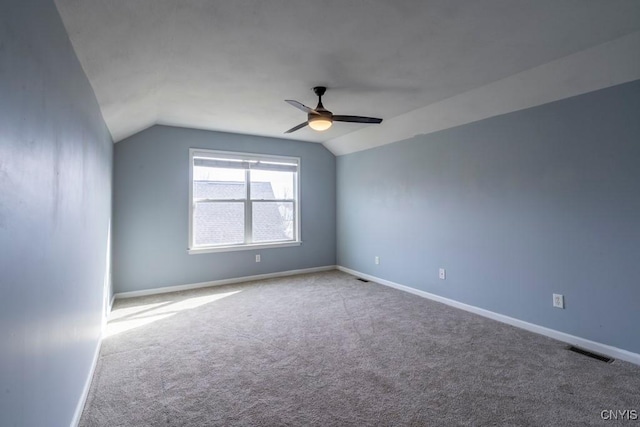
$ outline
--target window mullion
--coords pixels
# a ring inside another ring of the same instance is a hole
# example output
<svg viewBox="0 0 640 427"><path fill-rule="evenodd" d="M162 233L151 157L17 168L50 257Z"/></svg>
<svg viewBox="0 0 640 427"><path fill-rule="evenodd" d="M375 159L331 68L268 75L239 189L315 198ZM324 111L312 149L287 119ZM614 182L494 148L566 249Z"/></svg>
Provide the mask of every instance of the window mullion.
<svg viewBox="0 0 640 427"><path fill-rule="evenodd" d="M245 185L246 189L245 196L245 244L249 244L253 242L252 229L252 215L251 192L251 184L250 169L245 169Z"/></svg>
<svg viewBox="0 0 640 427"><path fill-rule="evenodd" d="M295 172L293 179L293 196L294 202L293 200L294 205L293 214L294 217L293 230L294 235L293 236L294 240L300 240L300 231L299 218L300 214L299 207L299 201L300 197L299 188L299 172Z"/></svg>

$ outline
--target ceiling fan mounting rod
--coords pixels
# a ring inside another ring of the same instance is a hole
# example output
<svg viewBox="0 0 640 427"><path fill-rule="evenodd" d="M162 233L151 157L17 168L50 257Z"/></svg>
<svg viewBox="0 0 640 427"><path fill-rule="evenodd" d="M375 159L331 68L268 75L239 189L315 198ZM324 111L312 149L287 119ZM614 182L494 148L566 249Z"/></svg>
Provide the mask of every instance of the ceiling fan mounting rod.
<svg viewBox="0 0 640 427"><path fill-rule="evenodd" d="M326 91L327 88L323 86L317 86L313 88L314 93L319 97L317 108L316 106L316 111L325 111L324 107L322 103L322 97Z"/></svg>

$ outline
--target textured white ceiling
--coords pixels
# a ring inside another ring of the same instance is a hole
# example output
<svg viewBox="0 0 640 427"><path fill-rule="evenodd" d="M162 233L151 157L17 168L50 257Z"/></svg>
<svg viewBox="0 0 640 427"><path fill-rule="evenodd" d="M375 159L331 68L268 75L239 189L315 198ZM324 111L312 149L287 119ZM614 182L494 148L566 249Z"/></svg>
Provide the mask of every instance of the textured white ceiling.
<svg viewBox="0 0 640 427"><path fill-rule="evenodd" d="M94 89L107 124L116 142L156 123L320 142L335 140L368 126L337 122L328 132L318 133L307 128L287 136L282 132L306 119L305 114L284 103L283 99L294 99L313 107L316 101L310 87L321 84L330 87L323 100L326 107L335 113L384 117L385 123L393 118L640 30L640 1L634 0L339 0L305 1L259 0L55 0L80 61Z"/></svg>

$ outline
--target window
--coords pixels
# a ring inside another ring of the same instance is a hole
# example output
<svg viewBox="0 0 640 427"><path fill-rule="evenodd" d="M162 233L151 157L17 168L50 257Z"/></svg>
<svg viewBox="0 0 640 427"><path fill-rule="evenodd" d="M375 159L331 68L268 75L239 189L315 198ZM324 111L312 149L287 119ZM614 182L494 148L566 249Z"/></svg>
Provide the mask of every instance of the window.
<svg viewBox="0 0 640 427"><path fill-rule="evenodd" d="M300 245L299 230L299 205L298 200L300 159L296 158L190 149L190 196L189 253L251 249L261 247Z"/></svg>

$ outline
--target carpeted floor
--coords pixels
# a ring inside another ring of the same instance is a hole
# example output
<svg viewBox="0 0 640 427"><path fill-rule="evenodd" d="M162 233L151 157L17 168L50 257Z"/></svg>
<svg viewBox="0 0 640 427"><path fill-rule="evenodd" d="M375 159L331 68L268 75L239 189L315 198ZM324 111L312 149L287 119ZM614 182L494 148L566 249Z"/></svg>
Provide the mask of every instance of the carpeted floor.
<svg viewBox="0 0 640 427"><path fill-rule="evenodd" d="M336 271L116 301L80 426L374 426L531 425L540 426L599 425L640 425L640 421L603 421L601 410L640 410L640 366L619 361L609 364L567 351L563 343L374 283L362 283L349 275Z"/></svg>

